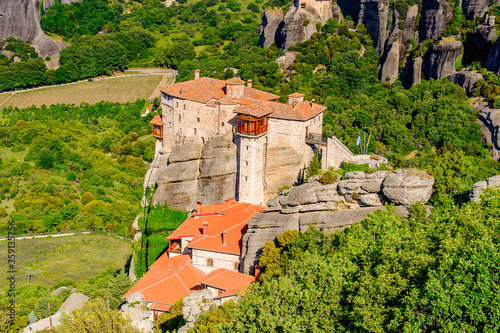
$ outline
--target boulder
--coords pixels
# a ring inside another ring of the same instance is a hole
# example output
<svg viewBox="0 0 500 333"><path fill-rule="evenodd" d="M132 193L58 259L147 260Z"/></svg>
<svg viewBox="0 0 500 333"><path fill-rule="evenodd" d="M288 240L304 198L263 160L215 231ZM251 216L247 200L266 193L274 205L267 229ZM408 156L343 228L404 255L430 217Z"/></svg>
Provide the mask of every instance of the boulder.
<svg viewBox="0 0 500 333"><path fill-rule="evenodd" d="M297 57L299 53L300 52L291 51L287 51L281 56L274 60L279 66L281 72L284 73L289 68L291 64L293 64Z"/></svg>
<svg viewBox="0 0 500 333"><path fill-rule="evenodd" d="M379 171L374 171L376 172L366 174L366 178L369 179L383 179L388 176L391 172L386 170L377 170Z"/></svg>
<svg viewBox="0 0 500 333"><path fill-rule="evenodd" d="M429 52L429 54L426 58L425 65L425 72L428 79L433 79L438 80L456 73L455 64L458 59L462 54L462 42L458 41L446 41L433 45Z"/></svg>
<svg viewBox="0 0 500 333"><path fill-rule="evenodd" d="M344 196L348 195L352 195L354 193L363 194L367 193L366 191L361 188L361 186L365 183L365 179L349 179L347 180L342 180L338 182L338 186L337 189L339 194Z"/></svg>
<svg viewBox="0 0 500 333"><path fill-rule="evenodd" d="M68 288L67 286L63 286L58 288L49 294L51 295L49 296L55 296L59 295L62 291L69 289Z"/></svg>
<svg viewBox="0 0 500 333"><path fill-rule="evenodd" d="M334 184L329 184L321 186L316 187L316 193L317 201L320 202L342 202L342 200L337 191L338 185L338 183L332 183Z"/></svg>
<svg viewBox="0 0 500 333"><path fill-rule="evenodd" d="M366 179L366 173L363 171L351 171L345 173L344 177L346 180L349 179Z"/></svg>
<svg viewBox="0 0 500 333"><path fill-rule="evenodd" d="M470 201L472 201L479 202L481 198L480 197L486 187L500 187L500 175L499 175L488 178L486 181L481 181L474 184L473 187L469 193L469 197Z"/></svg>
<svg viewBox="0 0 500 333"><path fill-rule="evenodd" d="M281 35L281 31L283 24L283 17L284 17L282 9L278 8L268 8L263 11L261 15L262 22L259 29L259 45L263 47L270 47L274 43L279 47L281 47L282 41Z"/></svg>
<svg viewBox="0 0 500 333"><path fill-rule="evenodd" d="M368 193L370 194L365 194L360 196L360 198L357 202L362 206L381 206L383 205L385 201L385 197L381 194L377 193Z"/></svg>
<svg viewBox="0 0 500 333"><path fill-rule="evenodd" d="M289 193L286 197L281 197L280 202L283 206L296 206L300 205L317 203L318 201L316 191L319 185L315 183L307 183L302 185L291 188Z"/></svg>
<svg viewBox="0 0 500 333"><path fill-rule="evenodd" d="M199 317L203 312L207 312L212 304L214 304L213 300L214 294L208 289L203 289L205 290L200 290L193 293L183 299L183 309L182 307L183 319L187 322L196 322Z"/></svg>
<svg viewBox="0 0 500 333"><path fill-rule="evenodd" d="M408 206L417 202L427 202L432 194L432 187L434 183L434 177L421 170L415 169L399 169L386 177L382 183L383 189L383 193L388 199L390 201L398 205Z"/></svg>
<svg viewBox="0 0 500 333"><path fill-rule="evenodd" d="M453 17L453 11L447 0L422 0L422 7L420 25L420 31L419 35L420 41L428 39L437 39L448 25L449 20Z"/></svg>
<svg viewBox="0 0 500 333"><path fill-rule="evenodd" d="M462 70L450 76L450 81L451 81L461 86L465 90L467 94L471 94L473 90L475 87L475 85L479 80L484 79L482 75L483 74L477 73L479 72L473 71Z"/></svg>
<svg viewBox="0 0 500 333"><path fill-rule="evenodd" d="M339 24L341 24L343 21L343 15L342 11L340 7L337 3L332 3L331 8L331 15L334 20Z"/></svg>
<svg viewBox="0 0 500 333"><path fill-rule="evenodd" d="M361 185L361 189L367 192L368 193L376 193L381 192L381 188L383 179L368 179Z"/></svg>

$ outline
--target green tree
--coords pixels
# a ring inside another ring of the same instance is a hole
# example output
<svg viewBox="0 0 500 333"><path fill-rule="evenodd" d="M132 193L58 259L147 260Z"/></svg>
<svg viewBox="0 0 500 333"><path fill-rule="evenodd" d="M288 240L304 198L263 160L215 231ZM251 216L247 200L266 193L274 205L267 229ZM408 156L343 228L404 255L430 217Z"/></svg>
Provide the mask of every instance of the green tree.
<svg viewBox="0 0 500 333"><path fill-rule="evenodd" d="M309 165L306 169L306 179L312 176L318 175L321 174L321 162L319 161L319 157L318 153L315 153Z"/></svg>
<svg viewBox="0 0 500 333"><path fill-rule="evenodd" d="M45 169L52 169L54 166L54 162L52 154L48 149L43 149L40 153L39 157L35 164L37 167Z"/></svg>
<svg viewBox="0 0 500 333"><path fill-rule="evenodd" d="M118 312L107 307L105 301L99 298L95 300L89 300L83 307L68 314L63 317L61 324L56 330L60 333L72 333L76 332L87 333L114 333L118 332L127 333L139 333L140 331L132 325L130 318L126 319Z"/></svg>
<svg viewBox="0 0 500 333"><path fill-rule="evenodd" d="M119 274L116 275L113 279L109 281L108 285L109 299L109 304L112 309L116 309L120 305L121 305L123 301L121 297L129 290L132 284L129 277L122 269Z"/></svg>

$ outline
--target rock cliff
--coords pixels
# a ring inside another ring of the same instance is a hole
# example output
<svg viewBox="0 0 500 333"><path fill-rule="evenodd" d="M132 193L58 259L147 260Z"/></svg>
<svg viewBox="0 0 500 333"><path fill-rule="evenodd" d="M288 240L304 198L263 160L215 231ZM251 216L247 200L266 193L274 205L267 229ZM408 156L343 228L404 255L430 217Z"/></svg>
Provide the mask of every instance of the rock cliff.
<svg viewBox="0 0 500 333"><path fill-rule="evenodd" d="M157 162L159 168L151 168L145 179L151 174L149 185L154 184L156 178L157 188L152 200L154 204L166 204L172 208L186 210L194 209L196 201L200 200L207 204L222 202L226 199L235 197L236 177L237 166L236 161L236 148L232 142L231 136L215 137L203 145L201 141L195 142L186 142L180 146L176 146L168 158L169 162L165 163L166 156L161 157L162 161Z"/></svg>
<svg viewBox="0 0 500 333"><path fill-rule="evenodd" d="M53 5L54 5L56 1L54 0L43 0L42 3L43 10L44 12ZM61 0L61 3L65 4L69 4L75 2L83 2L83 0Z"/></svg>
<svg viewBox="0 0 500 333"><path fill-rule="evenodd" d="M481 126L482 138L483 143L489 146L491 158L498 161L500 160L500 138L499 134L500 124L500 109L494 109L489 106L488 102L482 99L475 99L472 104L472 107L479 111L478 120Z"/></svg>
<svg viewBox="0 0 500 333"><path fill-rule="evenodd" d="M387 24L389 8L389 0L361 0L360 5L360 9L358 21L358 24L364 24L367 30L374 38L374 46L377 50L382 51L387 37Z"/></svg>
<svg viewBox="0 0 500 333"><path fill-rule="evenodd" d="M462 2L462 6L463 12L467 20L474 20L477 16L482 17L488 10L492 1L490 0L463 0Z"/></svg>
<svg viewBox="0 0 500 333"><path fill-rule="evenodd" d="M396 204L399 213L407 214L409 205L418 201L426 202L431 197L434 178L423 171L412 169L399 169L392 173L385 171L378 171L372 174L367 174L363 172L349 172L345 174L345 179L332 184L322 185L317 182L308 183L294 187L277 197L272 199L267 203L268 207L264 213L254 216L249 223L247 232L243 238L242 256L244 273L253 274L254 267L258 262L263 246L267 241L272 240L280 233L293 229L304 232L312 225L326 233L345 228L362 219L369 213L379 209L385 209L384 202L392 202Z"/></svg>
<svg viewBox="0 0 500 333"><path fill-rule="evenodd" d="M471 94L476 84L479 80L483 79L483 75L475 71L472 71L462 70L450 76L450 81L451 81L463 87L467 94Z"/></svg>
<svg viewBox="0 0 500 333"><path fill-rule="evenodd" d="M277 8L263 10L261 16L262 22L260 26L259 33L260 37L259 41L259 45L265 47L270 47L274 43L278 46L282 45L281 29L282 29L284 15L282 10Z"/></svg>
<svg viewBox="0 0 500 333"><path fill-rule="evenodd" d="M427 79L433 79L438 80L456 73L455 64L458 59L462 54L462 42L458 41L445 41L438 44L433 45L426 58L424 70Z"/></svg>
<svg viewBox="0 0 500 333"><path fill-rule="evenodd" d="M469 197L470 201L479 202L481 198L480 197L486 187L499 187L500 185L500 175L499 175L488 178L484 181L481 181L474 184L473 187L469 193Z"/></svg>
<svg viewBox="0 0 500 333"><path fill-rule="evenodd" d="M40 24L40 0L2 0L0 3L0 40L10 37L18 38L24 41L29 40L31 45L36 49L40 57L44 58L47 56L54 58L59 56L59 51L67 45L63 42L55 42L42 31Z"/></svg>
<svg viewBox="0 0 500 333"><path fill-rule="evenodd" d="M453 17L453 12L447 0L423 0L422 5L420 27L420 41L428 39L437 39L441 34L447 26L448 21Z"/></svg>

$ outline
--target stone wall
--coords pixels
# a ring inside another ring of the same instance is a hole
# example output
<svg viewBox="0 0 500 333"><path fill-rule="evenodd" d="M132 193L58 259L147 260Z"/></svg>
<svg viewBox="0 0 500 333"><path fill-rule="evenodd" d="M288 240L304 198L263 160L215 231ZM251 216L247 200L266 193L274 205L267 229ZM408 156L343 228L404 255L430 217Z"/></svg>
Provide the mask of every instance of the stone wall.
<svg viewBox="0 0 500 333"><path fill-rule="evenodd" d="M318 182L313 182L294 187L268 202L268 207L265 212L255 216L249 221L247 233L243 237L242 259L243 263L243 273L254 274L254 267L258 262L263 247L266 242L274 239L279 234L292 229L304 232L312 225L324 233L330 233L347 227L363 219L368 213L381 209L385 209L384 202L396 203L398 212L402 214L407 214L409 205L415 202L426 202L431 196L434 178L423 171L412 169L399 169L394 172L380 171L370 174L363 172L349 172L345 174L345 179L332 184L323 185Z"/></svg>
<svg viewBox="0 0 500 333"><path fill-rule="evenodd" d="M333 137L327 139L327 143L326 156L323 157L322 162L323 163L322 168L326 170L331 167L334 168L338 168L341 164L343 162L349 161L353 160L353 153L341 142L337 138L333 136Z"/></svg>
<svg viewBox="0 0 500 333"><path fill-rule="evenodd" d="M267 141L267 136L262 136L257 138L253 137L236 136L238 156L238 174L239 179L238 200L245 202L261 205L264 203L264 190L265 174L264 163L267 163L267 152L263 151L268 148L265 145ZM266 156L266 161L264 161L264 153Z"/></svg>
<svg viewBox="0 0 500 333"><path fill-rule="evenodd" d="M209 251L198 249L192 249L192 263L194 266L207 273L209 273L217 269L222 268L229 270L235 271L235 263L240 263L240 256L234 254L224 253ZM213 267L207 266L207 260L212 258L213 262Z"/></svg>

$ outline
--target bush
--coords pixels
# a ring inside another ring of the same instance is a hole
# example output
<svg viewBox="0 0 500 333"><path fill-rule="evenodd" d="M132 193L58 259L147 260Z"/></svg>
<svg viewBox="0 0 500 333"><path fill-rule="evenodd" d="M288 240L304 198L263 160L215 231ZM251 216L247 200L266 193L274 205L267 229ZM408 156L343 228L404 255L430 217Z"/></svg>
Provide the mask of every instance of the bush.
<svg viewBox="0 0 500 333"><path fill-rule="evenodd" d="M77 177L75 173L71 172L67 175L67 180L70 181L74 181L76 178Z"/></svg>
<svg viewBox="0 0 500 333"><path fill-rule="evenodd" d="M86 192L82 195L81 200L82 205L85 205L89 203L94 200L95 200L95 198L93 194L89 192Z"/></svg>
<svg viewBox="0 0 500 333"><path fill-rule="evenodd" d="M324 185L331 184L332 184L339 181L341 179L341 175L330 170L331 171L326 172L319 180L320 183Z"/></svg>
<svg viewBox="0 0 500 333"><path fill-rule="evenodd" d="M16 145L10 150L13 152L18 152L25 151L26 149L26 148L20 145Z"/></svg>
<svg viewBox="0 0 500 333"><path fill-rule="evenodd" d="M5 208L0 206L0 218L2 218L8 215L8 214Z"/></svg>

